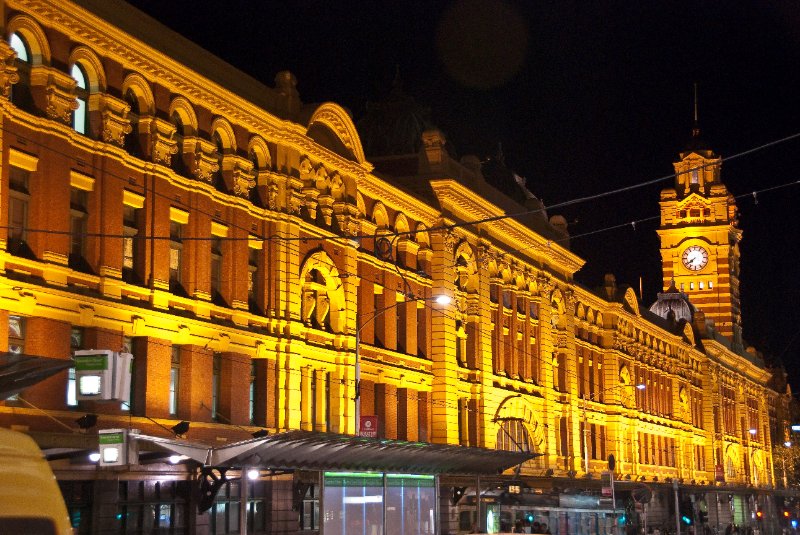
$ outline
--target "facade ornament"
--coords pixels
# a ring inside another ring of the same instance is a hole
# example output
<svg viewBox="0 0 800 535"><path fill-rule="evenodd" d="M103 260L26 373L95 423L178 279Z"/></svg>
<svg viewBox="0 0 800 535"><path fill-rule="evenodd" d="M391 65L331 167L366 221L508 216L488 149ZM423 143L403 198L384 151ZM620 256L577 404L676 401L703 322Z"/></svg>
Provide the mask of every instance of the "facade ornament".
<svg viewBox="0 0 800 535"><path fill-rule="evenodd" d="M443 133L438 130L428 130L422 133L422 143L429 165L440 165L444 161L446 152L445 147L446 139Z"/></svg>
<svg viewBox="0 0 800 535"><path fill-rule="evenodd" d="M340 174L337 172L333 172L330 177L330 194L335 201L343 201L345 198L345 185Z"/></svg>
<svg viewBox="0 0 800 535"><path fill-rule="evenodd" d="M278 209L278 201L279 189L278 185L275 181L271 181L267 187L267 204L269 209L274 211Z"/></svg>
<svg viewBox="0 0 800 535"><path fill-rule="evenodd" d="M318 206L326 225L330 227L332 220L334 199L331 195L322 194L317 197Z"/></svg>
<svg viewBox="0 0 800 535"><path fill-rule="evenodd" d="M131 107L129 103L105 93L99 95L99 107L101 111L102 129L101 135L102 139L105 143L113 144L121 147L124 146L125 136L132 132L132 127L128 118L128 114ZM177 153L177 145L174 150L171 154Z"/></svg>
<svg viewBox="0 0 800 535"><path fill-rule="evenodd" d="M295 214L299 214L304 200L304 195L302 191L302 181L291 177L289 184L289 191L288 208L290 213Z"/></svg>
<svg viewBox="0 0 800 535"><path fill-rule="evenodd" d="M31 87L39 86L44 88L46 115L51 119L68 124L72 123L72 113L79 107L75 94L76 80L67 74L49 66L37 65L31 68Z"/></svg>
<svg viewBox="0 0 800 535"><path fill-rule="evenodd" d="M303 190L304 200L304 205L309 214L310 220L316 220L317 209L318 205L318 201L317 200L320 194L318 190L314 188L306 188Z"/></svg>
<svg viewBox="0 0 800 535"><path fill-rule="evenodd" d="M299 171L300 179L304 181L310 178L313 171L313 166L310 160L307 156L303 156L300 161L298 169Z"/></svg>
<svg viewBox="0 0 800 535"><path fill-rule="evenodd" d="M149 141L150 158L153 162L167 166L171 166L172 156L178 152L177 141L175 138L176 126L172 123L163 119L152 117L150 122Z"/></svg>
<svg viewBox="0 0 800 535"><path fill-rule="evenodd" d="M322 193L328 193L330 186L330 181L329 177L328 172L322 164L316 170L314 184L317 190L318 190Z"/></svg>
<svg viewBox="0 0 800 535"><path fill-rule="evenodd" d="M9 44L4 40L0 38L0 93L4 97L9 98L11 91L11 86L19 81L19 76L15 62L16 58L16 54Z"/></svg>
<svg viewBox="0 0 800 535"><path fill-rule="evenodd" d="M233 168L231 171L232 189L235 195L249 199L250 191L256 184L256 175L253 169L254 165L252 161L240 156L232 156L233 164Z"/></svg>
<svg viewBox="0 0 800 535"><path fill-rule="evenodd" d="M478 243L477 248L478 262L479 266L485 270L488 270L493 259L490 248L487 244L483 243Z"/></svg>
<svg viewBox="0 0 800 535"><path fill-rule="evenodd" d="M207 183L211 183L214 175L219 169L218 157L215 144L202 138L191 136L185 136L183 142L183 153L184 161L191 174L197 179Z"/></svg>

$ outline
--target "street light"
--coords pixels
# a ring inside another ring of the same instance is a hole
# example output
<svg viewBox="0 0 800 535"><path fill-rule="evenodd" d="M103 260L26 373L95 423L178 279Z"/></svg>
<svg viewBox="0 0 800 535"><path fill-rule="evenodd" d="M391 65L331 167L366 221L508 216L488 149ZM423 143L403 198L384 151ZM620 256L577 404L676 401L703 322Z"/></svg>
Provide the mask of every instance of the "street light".
<svg viewBox="0 0 800 535"><path fill-rule="evenodd" d="M361 408L360 404L361 390L360 386L361 377L360 354L361 332L364 328L381 315L407 301L402 301L383 308L376 311L360 325L356 331L355 338L355 394L354 398L355 404L355 412L356 434L360 433L360 426ZM451 302L451 298L445 294L441 294L427 298L425 297L418 297L410 292L405 296L412 301L432 301L437 304L442 305L447 305Z"/></svg>

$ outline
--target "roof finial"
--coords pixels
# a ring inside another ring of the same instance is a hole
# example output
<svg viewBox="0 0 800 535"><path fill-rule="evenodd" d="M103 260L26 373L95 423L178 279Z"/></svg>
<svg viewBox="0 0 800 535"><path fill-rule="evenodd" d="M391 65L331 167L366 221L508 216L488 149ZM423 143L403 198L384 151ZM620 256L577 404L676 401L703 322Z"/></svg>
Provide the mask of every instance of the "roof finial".
<svg viewBox="0 0 800 535"><path fill-rule="evenodd" d="M692 136L695 138L699 137L700 133L698 113L698 97L697 84L695 81L694 86L694 120L692 132Z"/></svg>

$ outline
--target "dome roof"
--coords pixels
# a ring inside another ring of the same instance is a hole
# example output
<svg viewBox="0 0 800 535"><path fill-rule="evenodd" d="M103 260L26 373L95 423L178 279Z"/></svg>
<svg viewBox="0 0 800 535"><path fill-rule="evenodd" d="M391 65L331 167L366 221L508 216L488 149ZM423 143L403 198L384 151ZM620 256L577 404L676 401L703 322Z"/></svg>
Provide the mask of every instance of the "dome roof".
<svg viewBox="0 0 800 535"><path fill-rule="evenodd" d="M657 301L650 306L650 311L665 319L669 319L676 322L682 319L691 322L693 318L695 307L690 303L687 295L677 289L673 280L670 287L664 293L658 293Z"/></svg>
<svg viewBox="0 0 800 535"><path fill-rule="evenodd" d="M429 110L418 104L414 99L403 92L398 74L395 78L391 92L384 101L367 103L366 113L356 125L367 157L376 157L397 155L414 154L419 151L423 132L435 127L429 118Z"/></svg>

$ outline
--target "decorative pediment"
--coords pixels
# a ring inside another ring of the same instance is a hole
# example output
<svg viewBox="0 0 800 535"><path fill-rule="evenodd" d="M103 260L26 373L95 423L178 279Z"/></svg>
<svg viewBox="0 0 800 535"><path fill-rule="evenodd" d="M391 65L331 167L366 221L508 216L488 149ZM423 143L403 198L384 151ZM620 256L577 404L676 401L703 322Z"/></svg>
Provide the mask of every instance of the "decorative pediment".
<svg viewBox="0 0 800 535"><path fill-rule="evenodd" d="M640 316L639 304L635 293L633 289L629 287L626 290L624 296L624 301L627 306L630 310L632 312L638 316Z"/></svg>
<svg viewBox="0 0 800 535"><path fill-rule="evenodd" d="M308 124L308 135L327 148L339 154L360 164L364 164L366 160L362 145L355 126L348 113L339 105L332 103L324 103L317 108L311 117ZM323 126L336 137L335 142L323 136L315 136L315 127Z"/></svg>

